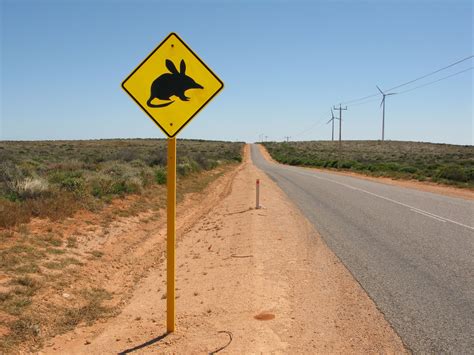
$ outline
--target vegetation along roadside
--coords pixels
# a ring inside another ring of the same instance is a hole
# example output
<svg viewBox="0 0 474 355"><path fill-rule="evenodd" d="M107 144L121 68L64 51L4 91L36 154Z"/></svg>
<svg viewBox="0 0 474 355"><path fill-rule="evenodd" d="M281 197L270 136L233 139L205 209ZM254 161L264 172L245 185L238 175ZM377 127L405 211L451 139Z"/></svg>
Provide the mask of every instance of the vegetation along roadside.
<svg viewBox="0 0 474 355"><path fill-rule="evenodd" d="M124 303L134 285L161 256L163 251L156 247L144 257L135 255L131 252L153 236L160 221L160 210L166 203L166 140L138 139L114 140L19 142L0 142L0 353L16 350L34 351L39 349L51 336L73 329L80 324L90 324L101 318L113 315ZM202 191L208 184L242 159L243 143L191 140L178 140L178 200L182 200L186 193Z"/></svg>
<svg viewBox="0 0 474 355"><path fill-rule="evenodd" d="M0 142L0 209L2 213L0 217L0 228L28 222L31 217L42 217L56 219L67 217L80 208L95 210L115 197L123 196L127 194L140 194L153 184L166 184L166 140L140 139L126 139L122 140L7 142ZM210 142L195 140L180 140L178 146L178 156L177 169L178 177L184 177L192 173L212 169L224 163L241 161L242 143L218 142Z"/></svg>
<svg viewBox="0 0 474 355"><path fill-rule="evenodd" d="M273 158L280 163L299 166L315 167L342 170L347 170L374 176L385 176L396 179L415 179L421 181L428 181L456 186L465 188L474 189L474 146L468 146L414 142L388 141L343 141L341 147L337 141L306 141L304 142L285 142L281 143L271 142L262 143Z"/></svg>

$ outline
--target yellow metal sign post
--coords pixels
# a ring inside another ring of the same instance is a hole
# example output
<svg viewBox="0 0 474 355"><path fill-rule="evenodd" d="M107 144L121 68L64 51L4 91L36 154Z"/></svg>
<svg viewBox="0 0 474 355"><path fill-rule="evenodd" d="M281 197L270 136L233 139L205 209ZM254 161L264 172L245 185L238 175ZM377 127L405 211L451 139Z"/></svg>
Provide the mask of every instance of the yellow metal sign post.
<svg viewBox="0 0 474 355"><path fill-rule="evenodd" d="M153 121L168 136L167 199L167 332L175 332L175 268L176 220L176 136L195 116L206 104L212 100L223 87L223 83L191 49L174 33L170 33L122 83L122 87Z"/></svg>
<svg viewBox="0 0 474 355"><path fill-rule="evenodd" d="M167 332L174 332L175 328L175 268L176 258L175 254L176 238L175 234L176 230L176 138L171 138L168 140L167 179Z"/></svg>

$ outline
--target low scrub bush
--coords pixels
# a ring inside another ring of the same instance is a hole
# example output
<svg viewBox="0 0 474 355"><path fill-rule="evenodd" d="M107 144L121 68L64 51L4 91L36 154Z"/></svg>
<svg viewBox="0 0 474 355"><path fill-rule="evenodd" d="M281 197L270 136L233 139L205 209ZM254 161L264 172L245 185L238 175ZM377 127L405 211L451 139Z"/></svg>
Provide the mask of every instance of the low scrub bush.
<svg viewBox="0 0 474 355"><path fill-rule="evenodd" d="M400 171L406 173L412 174L416 174L418 171L418 169L414 167L410 166L404 166L400 168Z"/></svg>
<svg viewBox="0 0 474 355"><path fill-rule="evenodd" d="M341 161L343 162L339 162L338 167L342 169L351 169L354 164L354 162L348 161Z"/></svg>
<svg viewBox="0 0 474 355"><path fill-rule="evenodd" d="M461 182L467 182L468 180L468 176L462 167L457 166L453 165L449 165L451 166L446 166L440 169L440 170L437 176L438 178L456 181Z"/></svg>
<svg viewBox="0 0 474 355"><path fill-rule="evenodd" d="M155 179L156 183L161 184L159 185L166 184L167 180L167 172L165 168L161 167L160 167L155 170Z"/></svg>

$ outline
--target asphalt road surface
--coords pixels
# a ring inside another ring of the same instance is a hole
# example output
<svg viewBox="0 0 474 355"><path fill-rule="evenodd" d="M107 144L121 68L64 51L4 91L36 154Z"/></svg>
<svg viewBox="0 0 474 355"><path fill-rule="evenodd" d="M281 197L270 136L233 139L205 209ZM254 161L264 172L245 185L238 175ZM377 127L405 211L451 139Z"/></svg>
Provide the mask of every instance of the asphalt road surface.
<svg viewBox="0 0 474 355"><path fill-rule="evenodd" d="M251 145L251 155L254 163L274 180L296 204L314 225L328 245L347 267L377 305L408 347L414 352L474 354L474 205L472 201L378 183L352 177L271 163L264 159L256 145ZM261 194L265 195L265 187L261 185Z"/></svg>

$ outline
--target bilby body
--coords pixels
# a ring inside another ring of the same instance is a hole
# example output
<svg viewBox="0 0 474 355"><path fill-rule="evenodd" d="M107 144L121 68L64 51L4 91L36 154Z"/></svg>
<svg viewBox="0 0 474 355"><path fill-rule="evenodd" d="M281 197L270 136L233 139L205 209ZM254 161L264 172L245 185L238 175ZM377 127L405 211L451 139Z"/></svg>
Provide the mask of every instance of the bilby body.
<svg viewBox="0 0 474 355"><path fill-rule="evenodd" d="M201 85L197 83L190 77L185 74L186 70L186 66L184 60L181 60L180 65L180 69L179 73L171 60L167 59L166 62L166 66L170 72L161 75L152 82L150 97L147 102L148 107L157 108L168 106L175 101L171 101L163 104L154 104L151 102L155 99L164 100L171 100L171 96L177 96L183 101L189 101L189 98L185 96L185 91L191 89L204 89Z"/></svg>

